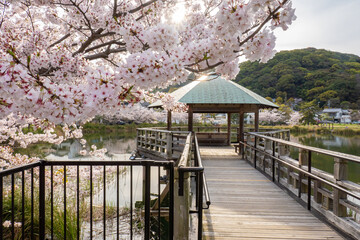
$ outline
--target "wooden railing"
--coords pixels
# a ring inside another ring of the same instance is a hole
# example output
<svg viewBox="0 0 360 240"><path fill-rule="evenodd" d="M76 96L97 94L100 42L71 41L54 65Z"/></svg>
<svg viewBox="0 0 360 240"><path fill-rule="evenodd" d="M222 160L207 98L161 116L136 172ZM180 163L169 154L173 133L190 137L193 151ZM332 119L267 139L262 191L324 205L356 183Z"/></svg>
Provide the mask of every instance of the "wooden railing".
<svg viewBox="0 0 360 240"><path fill-rule="evenodd" d="M198 145L196 135L190 132L180 131L170 131L153 128L142 128L137 130L137 148L138 154L151 158L156 158L164 160L175 160L174 179L174 216L174 233L175 239L202 239L202 224L203 198L205 194L205 202L208 207L210 204L210 199L205 176ZM168 193L168 189L166 186L162 193L159 201L153 205L157 207ZM197 221L191 221L190 213L195 213L197 216ZM193 176L196 178L189 178Z"/></svg>
<svg viewBox="0 0 360 240"><path fill-rule="evenodd" d="M360 185L348 180L347 175L348 162L352 162L356 164L360 164L360 157L356 156L303 145L296 143L290 142L288 133L283 131L279 132L274 131L263 133L246 133L246 140L240 143L246 148L243 152L243 158L247 160L256 168L261 171L275 182L284 187L294 194L302 201L307 204L309 210L312 208L319 212L329 221L345 232L360 240ZM312 154L319 154L329 156L334 159L334 171L332 174L313 167L312 164ZM298 149L299 154L297 159L290 158L290 148Z"/></svg>
<svg viewBox="0 0 360 240"><path fill-rule="evenodd" d="M223 145L228 145L227 140L227 130L228 130L227 126L193 126L193 131L198 134L198 140L200 144L204 138L205 139L207 138L210 140L205 143L209 145L213 143L216 145L220 145L216 143L222 142L225 144ZM239 135L240 129L239 127L233 127L235 126L231 127L230 138L230 143L237 143L241 140ZM176 126L171 128L171 131L175 131L180 132L188 131L188 127L186 126ZM275 130L272 128L260 128L260 131L265 132L272 132ZM255 130L253 127L244 127L244 132L251 132ZM158 127L154 128L151 129L163 130L166 130L166 127Z"/></svg>
<svg viewBox="0 0 360 240"><path fill-rule="evenodd" d="M138 128L137 131L137 149L141 155L143 154L153 158L154 159L176 159L180 156L183 151L185 144L186 139L189 132L185 131L170 131L152 128Z"/></svg>
<svg viewBox="0 0 360 240"><path fill-rule="evenodd" d="M216 132L220 133L223 132L227 132L227 126L193 126L193 128L194 132L198 133L199 132ZM188 130L188 126L173 126L172 128L171 126L171 131L186 131ZM231 128L231 132L235 135L238 131L239 127L236 127L232 126ZM244 127L244 130L248 132L253 131L254 131L254 128L250 127ZM275 129L271 128L262 128L259 130L269 132L267 131L272 131ZM156 128L152 128L150 129L166 130L166 127L154 127Z"/></svg>

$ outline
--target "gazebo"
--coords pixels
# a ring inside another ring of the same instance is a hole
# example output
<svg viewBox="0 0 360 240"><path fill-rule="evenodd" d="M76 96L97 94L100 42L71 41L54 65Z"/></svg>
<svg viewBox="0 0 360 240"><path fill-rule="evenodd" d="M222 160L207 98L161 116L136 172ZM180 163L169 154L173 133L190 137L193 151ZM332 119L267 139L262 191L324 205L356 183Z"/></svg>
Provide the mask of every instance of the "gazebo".
<svg viewBox="0 0 360 240"><path fill-rule="evenodd" d="M223 138L226 141L219 141L219 145L230 144L231 130L231 114L235 113L239 113L239 134L238 139L243 141L244 123L244 113L255 113L255 121L254 125L255 131L258 131L259 125L259 109L264 108L278 108L278 106L246 88L230 80L227 80L214 73L210 73L199 78L182 87L171 93L171 95L175 100L188 106L188 131L193 131L193 113L227 113L227 134L218 134L219 139ZM171 128L171 113L169 110L167 120L167 127L169 131ZM161 101L156 101L148 107L161 107L162 105ZM200 137L199 142L203 142ZM210 136L205 136L203 140Z"/></svg>

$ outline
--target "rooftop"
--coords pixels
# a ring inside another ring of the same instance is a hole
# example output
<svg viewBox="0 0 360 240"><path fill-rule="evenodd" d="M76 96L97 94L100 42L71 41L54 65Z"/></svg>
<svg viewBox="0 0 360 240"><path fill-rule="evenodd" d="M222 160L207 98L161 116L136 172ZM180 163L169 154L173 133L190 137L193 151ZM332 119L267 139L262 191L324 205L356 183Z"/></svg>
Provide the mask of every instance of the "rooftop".
<svg viewBox="0 0 360 240"><path fill-rule="evenodd" d="M225 79L216 74L209 74L209 75L201 77L178 89L170 94L179 102L187 104L249 104L260 105L264 108L278 108L278 106L257 94L242 86L230 80ZM162 105L161 101L159 100L148 106L151 107L161 107Z"/></svg>

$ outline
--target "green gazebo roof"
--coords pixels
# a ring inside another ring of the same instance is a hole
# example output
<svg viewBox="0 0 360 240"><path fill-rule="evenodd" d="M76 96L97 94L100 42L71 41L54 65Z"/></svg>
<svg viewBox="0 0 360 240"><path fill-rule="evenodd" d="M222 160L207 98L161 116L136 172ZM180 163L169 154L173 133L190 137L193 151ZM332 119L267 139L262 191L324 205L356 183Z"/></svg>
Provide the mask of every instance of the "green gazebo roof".
<svg viewBox="0 0 360 240"><path fill-rule="evenodd" d="M278 106L264 98L240 85L232 81L223 78L217 75L213 74L209 74L209 75L201 77L198 80L190 82L190 83L178 89L171 94L177 101L186 104L249 104L260 105L265 108L269 107L272 108L278 108ZM148 107L161 107L162 105L161 101L157 101L152 104Z"/></svg>

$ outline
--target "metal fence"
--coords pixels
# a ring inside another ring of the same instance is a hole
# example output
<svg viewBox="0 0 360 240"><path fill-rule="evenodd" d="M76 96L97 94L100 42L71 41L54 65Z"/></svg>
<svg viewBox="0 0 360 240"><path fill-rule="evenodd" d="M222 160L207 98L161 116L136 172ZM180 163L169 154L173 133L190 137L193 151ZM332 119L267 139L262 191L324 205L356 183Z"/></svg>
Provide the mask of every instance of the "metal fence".
<svg viewBox="0 0 360 240"><path fill-rule="evenodd" d="M41 161L6 170L0 172L0 239L104 239L110 236L117 239L173 239L174 205L174 161L136 160L134 161ZM153 204L160 196L165 184L169 188L166 200L154 210ZM134 181L141 175L142 185ZM113 201L110 205L108 204L110 196ZM126 202L120 202L126 197ZM125 171L127 177L123 177ZM134 175L135 171L139 175Z"/></svg>

